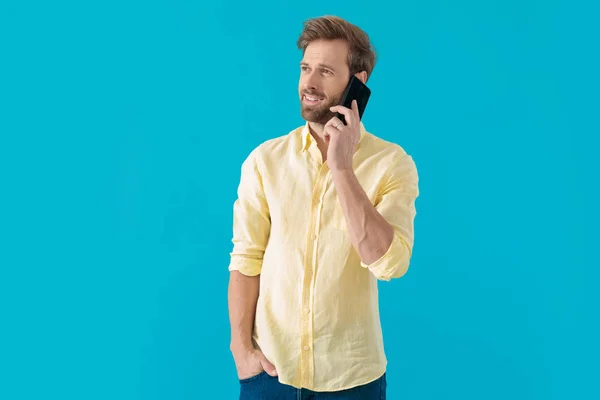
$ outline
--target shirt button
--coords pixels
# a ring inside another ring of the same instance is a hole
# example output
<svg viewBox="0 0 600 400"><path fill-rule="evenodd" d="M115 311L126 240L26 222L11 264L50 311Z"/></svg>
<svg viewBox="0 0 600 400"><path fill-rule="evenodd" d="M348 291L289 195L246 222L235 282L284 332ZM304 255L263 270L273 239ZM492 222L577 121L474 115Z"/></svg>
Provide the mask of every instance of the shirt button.
<svg viewBox="0 0 600 400"><path fill-rule="evenodd" d="M313 233L312 236L312 240L316 240L317 238L317 234Z"/></svg>
<svg viewBox="0 0 600 400"><path fill-rule="evenodd" d="M310 314L310 309L306 307L304 309L304 313L308 314L309 312Z"/></svg>
<svg viewBox="0 0 600 400"><path fill-rule="evenodd" d="M305 351L309 350L309 346L307 345L305 345L304 348Z"/></svg>

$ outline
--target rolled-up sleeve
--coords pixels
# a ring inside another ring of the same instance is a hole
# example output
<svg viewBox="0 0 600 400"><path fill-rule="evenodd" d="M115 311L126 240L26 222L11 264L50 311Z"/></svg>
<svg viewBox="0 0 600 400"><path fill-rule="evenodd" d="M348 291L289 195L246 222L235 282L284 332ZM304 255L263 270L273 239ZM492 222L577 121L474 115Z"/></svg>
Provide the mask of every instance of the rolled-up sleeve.
<svg viewBox="0 0 600 400"><path fill-rule="evenodd" d="M263 256L268 242L271 224L269 210L265 195L262 179L258 166L258 147L244 160L241 169L241 176L233 209L233 249L230 255L229 271L236 270L247 276L254 276L260 274L262 267Z"/></svg>
<svg viewBox="0 0 600 400"><path fill-rule="evenodd" d="M418 182L418 175L415 163L410 155L402 154L391 168L386 180L379 193L375 208L394 228L394 235L391 243L386 253L377 260L370 264L361 263L362 267L367 268L380 280L388 281L402 276L407 272L412 254L414 242L414 222L416 214L416 200L419 195Z"/></svg>

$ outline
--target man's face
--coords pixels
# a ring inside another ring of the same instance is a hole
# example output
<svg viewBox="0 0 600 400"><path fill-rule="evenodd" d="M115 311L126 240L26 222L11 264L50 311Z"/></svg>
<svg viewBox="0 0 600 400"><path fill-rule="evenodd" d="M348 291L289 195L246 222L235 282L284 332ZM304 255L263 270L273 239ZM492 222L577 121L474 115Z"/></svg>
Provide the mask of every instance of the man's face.
<svg viewBox="0 0 600 400"><path fill-rule="evenodd" d="M347 61L348 53L348 46L346 42L341 40L318 40L310 43L307 47L300 65L301 71L299 82L299 92L302 118L307 121L325 125L335 114L328 109L339 104L344 90L350 78L350 73Z"/></svg>

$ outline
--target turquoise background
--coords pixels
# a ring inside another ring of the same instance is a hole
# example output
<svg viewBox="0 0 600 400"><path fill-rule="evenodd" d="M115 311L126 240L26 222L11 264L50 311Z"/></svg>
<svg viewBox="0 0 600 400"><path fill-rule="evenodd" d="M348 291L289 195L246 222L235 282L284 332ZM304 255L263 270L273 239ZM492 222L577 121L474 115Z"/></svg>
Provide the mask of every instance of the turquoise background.
<svg viewBox="0 0 600 400"><path fill-rule="evenodd" d="M236 371L229 350L227 288L233 205L242 161L256 145L300 125L297 86L301 53L294 46L306 18L335 13L366 29L377 49L380 58L369 84L373 94L363 122L372 133L402 145L415 159L421 178L413 262L405 278L381 285L381 313L389 365L389 399L599 399L599 347L598 166L598 7L589 2L545 1L481 1L321 2L201 2L167 1L3 2L0 15L0 399L169 399L236 399Z"/></svg>

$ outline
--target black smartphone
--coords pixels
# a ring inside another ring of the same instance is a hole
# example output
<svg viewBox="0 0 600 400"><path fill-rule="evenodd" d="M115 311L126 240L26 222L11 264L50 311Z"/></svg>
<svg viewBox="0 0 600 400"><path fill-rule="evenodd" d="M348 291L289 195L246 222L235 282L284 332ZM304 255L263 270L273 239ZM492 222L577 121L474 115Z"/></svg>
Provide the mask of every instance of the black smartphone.
<svg viewBox="0 0 600 400"><path fill-rule="evenodd" d="M356 99L359 113L359 117L361 120L366 107L371 93L370 89L354 75L352 75L342 97L340 105L352 109L352 101ZM337 117L346 125L346 122L343 114L337 113Z"/></svg>

